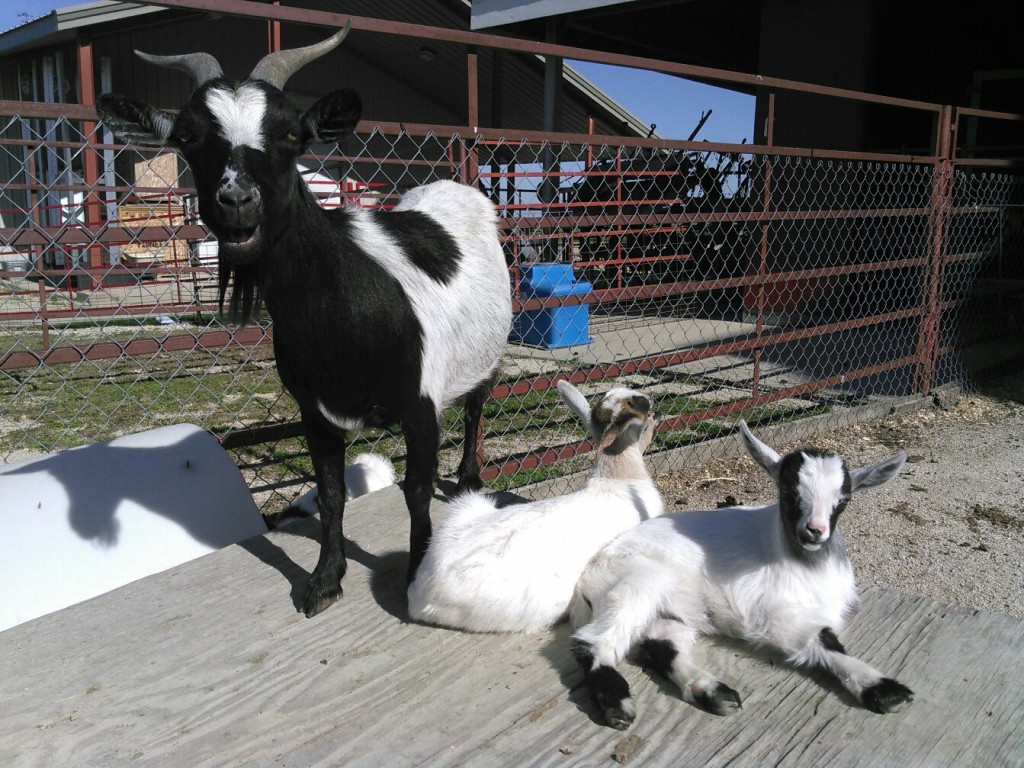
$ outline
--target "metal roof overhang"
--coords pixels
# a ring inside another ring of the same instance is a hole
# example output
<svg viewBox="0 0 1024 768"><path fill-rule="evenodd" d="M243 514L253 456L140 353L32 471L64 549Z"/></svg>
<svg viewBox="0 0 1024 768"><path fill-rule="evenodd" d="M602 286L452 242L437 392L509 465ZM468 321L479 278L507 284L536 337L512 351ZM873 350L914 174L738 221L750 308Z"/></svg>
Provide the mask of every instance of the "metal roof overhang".
<svg viewBox="0 0 1024 768"><path fill-rule="evenodd" d="M614 5L631 4L636 0L472 0L471 29L477 31L526 21L539 19Z"/></svg>
<svg viewBox="0 0 1024 768"><path fill-rule="evenodd" d="M79 30L113 24L144 15L163 14L179 17L181 10L116 0L99 0L95 2L61 8L42 17L0 34L0 56L66 43L74 40ZM567 98L590 105L600 113L609 127L616 126L627 135L647 136L649 126L576 71L566 66L563 71ZM382 55L386 61L387 44L375 43L373 47L363 50L368 61ZM360 1L348 5L356 10L364 10ZM542 57L533 57L538 69L543 67ZM468 17L469 4L456 2L456 6L462 5ZM298 1L300 5L315 6L319 3ZM524 54L523 61L528 61L531 57ZM435 83L435 87L444 87Z"/></svg>
<svg viewBox="0 0 1024 768"><path fill-rule="evenodd" d="M552 42L548 34L553 22L557 44L614 53L747 73L758 73L761 27L761 0L472 0L471 29ZM750 93L752 88L714 83L719 86Z"/></svg>
<svg viewBox="0 0 1024 768"><path fill-rule="evenodd" d="M113 0L100 0L93 2L57 9L46 15L6 31L0 34L0 57L43 46L61 44L74 39L76 31L84 27L127 19L138 16L166 11L166 9L136 3Z"/></svg>

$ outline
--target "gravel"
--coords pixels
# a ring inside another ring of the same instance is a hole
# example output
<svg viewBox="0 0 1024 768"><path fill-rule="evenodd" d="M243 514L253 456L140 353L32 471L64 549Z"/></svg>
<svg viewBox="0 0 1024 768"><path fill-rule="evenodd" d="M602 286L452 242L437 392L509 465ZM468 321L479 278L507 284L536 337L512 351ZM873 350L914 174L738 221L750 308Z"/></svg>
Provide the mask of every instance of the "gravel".
<svg viewBox="0 0 1024 768"><path fill-rule="evenodd" d="M860 585L893 589L907 594L928 596L948 605L1024 618L1024 371L985 383L969 394L942 398L934 406L911 413L824 431L814 441L818 447L844 455L851 466L863 466L906 449L910 458L899 476L885 486L856 495L839 521ZM724 459L695 468L663 472L656 478L669 510L712 508L723 502L757 505L776 500L775 489L765 473L748 459ZM800 447L795 443L772 446L782 453Z"/></svg>

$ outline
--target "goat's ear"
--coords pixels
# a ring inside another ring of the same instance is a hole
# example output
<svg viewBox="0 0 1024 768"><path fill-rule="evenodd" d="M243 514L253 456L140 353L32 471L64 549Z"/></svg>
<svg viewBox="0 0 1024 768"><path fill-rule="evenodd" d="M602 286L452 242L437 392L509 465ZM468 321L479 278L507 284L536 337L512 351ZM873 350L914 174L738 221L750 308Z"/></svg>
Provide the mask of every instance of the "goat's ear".
<svg viewBox="0 0 1024 768"><path fill-rule="evenodd" d="M348 89L341 89L328 94L315 103L303 116L303 124L307 132L307 144L331 144L339 141L352 132L360 119L362 111L362 100L355 91Z"/></svg>
<svg viewBox="0 0 1024 768"><path fill-rule="evenodd" d="M584 395L574 386L567 379L559 380L556 386L560 397L573 414L589 427L591 422L591 407Z"/></svg>
<svg viewBox="0 0 1024 768"><path fill-rule="evenodd" d="M906 452L902 452L891 458L866 467L850 471L851 483L851 493L883 485L892 479L899 473L907 458Z"/></svg>
<svg viewBox="0 0 1024 768"><path fill-rule="evenodd" d="M740 429L743 442L748 453L754 461L767 471L776 483L778 482L781 457L776 451L755 437L748 427L745 421L740 420Z"/></svg>
<svg viewBox="0 0 1024 768"><path fill-rule="evenodd" d="M643 438L645 431L653 426L648 422L637 418L629 420L619 433L604 449L605 453L611 455L618 455L637 443Z"/></svg>
<svg viewBox="0 0 1024 768"><path fill-rule="evenodd" d="M97 98L96 108L101 120L114 134L118 140L140 146L165 146L173 143L170 139L175 120L171 114L144 103L115 94L103 94Z"/></svg>

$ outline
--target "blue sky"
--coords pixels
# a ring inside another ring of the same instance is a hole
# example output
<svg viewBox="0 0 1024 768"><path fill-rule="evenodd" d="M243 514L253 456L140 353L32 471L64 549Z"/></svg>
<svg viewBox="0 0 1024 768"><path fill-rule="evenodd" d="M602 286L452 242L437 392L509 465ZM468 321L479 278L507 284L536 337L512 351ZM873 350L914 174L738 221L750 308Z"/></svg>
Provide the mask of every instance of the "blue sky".
<svg viewBox="0 0 1024 768"><path fill-rule="evenodd" d="M702 112L711 109L713 113L697 138L713 141L738 143L745 138L750 142L752 138L754 102L753 97L662 74L582 62L568 63L646 123L656 123L658 135L668 139L685 139L699 121ZM0 32L26 21L20 14L33 18L44 15L56 8L76 4L76 0L0 0Z"/></svg>

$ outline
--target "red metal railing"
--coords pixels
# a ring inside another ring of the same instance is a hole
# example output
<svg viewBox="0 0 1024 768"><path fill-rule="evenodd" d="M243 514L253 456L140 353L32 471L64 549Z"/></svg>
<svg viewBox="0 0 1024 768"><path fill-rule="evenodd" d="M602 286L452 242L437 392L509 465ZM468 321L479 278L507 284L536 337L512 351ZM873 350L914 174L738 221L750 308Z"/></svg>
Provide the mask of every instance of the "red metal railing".
<svg viewBox="0 0 1024 768"><path fill-rule="evenodd" d="M693 320L707 325L724 301L736 327L723 337L680 338L608 359L531 355L544 363L508 371L492 394L511 408L530 408L516 399L546 393L560 377L587 385L634 375L668 389L679 368L726 358L750 362L750 369L725 402L711 384L700 384L707 402L670 414L659 427L663 433L809 396L809 404L827 400L833 387L872 395L927 394L943 380L943 365L956 351L944 319L965 302L961 276L990 258L992 229L1008 198L1004 193L960 198L962 169L1001 172L1016 167L1008 158L958 158L956 134L962 118L1019 121L1019 116L963 109L703 68L354 16L353 29L373 34L404 35L461 46L467 50L467 124L452 126L362 121L356 130L364 146L351 157L308 155L305 164L339 179L338 196L325 191L329 206L342 201L341 167L350 168L369 204L388 208L402 189L391 177L411 168L425 178L455 178L485 188L497 201L517 314L587 307L595 325L609 318L628 326ZM0 275L21 283L0 294L0 327L41 326L42 344L17 342L0 349L0 371L25 376L38 369L164 354L257 348L272 340L272 328L157 330L145 338L81 343L61 333L54 343L49 325L71 320L216 314L215 266L193 255L211 236L192 211L193 189L178 179L160 188L101 178L105 152L150 159L154 152L99 141L92 107L0 101L0 114L15 116L30 128L32 121L60 119L80 126L79 141L0 133L0 150L27 159L10 179L0 179L0 194L24 196L19 225L0 228L0 245L31 261L30 282L17 269ZM938 120L930 154L874 153L774 146L774 99L769 97L766 144L756 146L518 130L479 126L477 52L489 48L523 54L555 55L776 90L792 90L934 114ZM592 289L566 296L537 297L521 292L522 248L532 241L572 266L577 277L594 277ZM542 433L531 450L499 447L502 441L489 436L485 479L495 479L591 450L590 443ZM154 4L331 27L343 25L348 16L238 0L168 0ZM665 170L663 158L742 158L731 193L714 198L687 193L680 170ZM34 164L41 149L81 153L82 183L43 183ZM298 429L287 423L213 428L226 445L235 447L292 436ZM105 263L113 247L176 246L157 269ZM109 206L154 198L182 201L184 214L109 218ZM144 293L100 307L80 300L72 285L79 280L93 291L127 281ZM793 381L780 383L770 370L798 344L820 356ZM832 366L827 344L849 337L879 350ZM81 195L82 220L71 220L46 201L56 195ZM46 254L59 249L85 252L84 262L61 269L45 266ZM967 241L950 234L951 221L986 221L984 232ZM414 151L375 151L376 137L407 140ZM910 383L873 388L870 382L898 375ZM560 196L542 201L540 191L547 182ZM559 167L545 169L545 158L559 158ZM199 280L209 284L205 296L195 289Z"/></svg>

